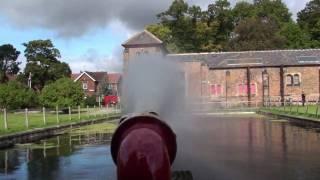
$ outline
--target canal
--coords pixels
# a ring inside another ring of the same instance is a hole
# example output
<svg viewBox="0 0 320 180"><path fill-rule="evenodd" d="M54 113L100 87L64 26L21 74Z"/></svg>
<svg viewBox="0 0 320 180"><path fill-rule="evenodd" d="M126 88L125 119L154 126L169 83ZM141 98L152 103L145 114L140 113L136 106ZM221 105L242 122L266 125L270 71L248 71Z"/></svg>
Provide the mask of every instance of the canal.
<svg viewBox="0 0 320 180"><path fill-rule="evenodd" d="M185 122L171 123L177 134L178 140L178 152L176 160L173 166L173 170L191 170L195 180L224 180L271 179L275 180L279 179L302 179L313 180L320 179L320 129L290 122L283 120L254 115L239 116L201 116ZM116 122L90 126L71 130L62 135L32 144L22 144L10 149L0 151L0 179L102 179L115 180L116 170L110 154L110 141Z"/></svg>

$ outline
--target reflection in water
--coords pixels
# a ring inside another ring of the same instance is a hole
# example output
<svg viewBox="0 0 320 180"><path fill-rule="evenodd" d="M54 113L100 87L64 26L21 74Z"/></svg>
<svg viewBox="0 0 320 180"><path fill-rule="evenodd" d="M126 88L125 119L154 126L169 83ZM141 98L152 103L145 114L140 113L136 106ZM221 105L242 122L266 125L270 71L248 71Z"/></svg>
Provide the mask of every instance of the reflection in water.
<svg viewBox="0 0 320 180"><path fill-rule="evenodd" d="M216 179L220 180L235 179L239 180L256 179L268 180L287 179L320 179L320 133L309 127L299 127L288 122L278 121L272 121L258 117L214 117L200 117L196 120L186 123L185 127L181 126L173 127L176 131L178 139L178 155L173 169L180 170L191 170L195 180L211 180ZM66 134L33 144L19 146L13 149L0 151L0 179L102 179L115 180L115 167L111 158L109 146L111 135L104 129L74 130Z"/></svg>
<svg viewBox="0 0 320 180"><path fill-rule="evenodd" d="M192 171L195 179L206 179L210 180L215 179L221 180L228 179L280 179L320 179L320 134L314 130L296 126L287 122L279 121L275 122L259 117L254 118L236 117L204 117L196 119L190 127L181 128L176 127L180 146L177 159L174 165L174 169L187 169Z"/></svg>
<svg viewBox="0 0 320 180"><path fill-rule="evenodd" d="M114 179L115 175L115 168L111 159L109 147L111 136L110 132L104 133L97 131L96 133L92 131L85 133L73 133L71 130L69 133L49 139L33 144L18 145L16 148L8 150L0 151L0 179L107 179Z"/></svg>

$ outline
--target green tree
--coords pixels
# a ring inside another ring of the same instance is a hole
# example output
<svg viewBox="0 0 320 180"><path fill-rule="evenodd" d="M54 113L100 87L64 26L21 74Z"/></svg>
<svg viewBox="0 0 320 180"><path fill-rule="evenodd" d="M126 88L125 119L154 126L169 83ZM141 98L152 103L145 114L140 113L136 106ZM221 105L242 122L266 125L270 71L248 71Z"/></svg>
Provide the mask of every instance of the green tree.
<svg viewBox="0 0 320 180"><path fill-rule="evenodd" d="M218 0L214 3L208 5L207 15L208 17L208 21L209 25L214 24L218 25L213 27L217 28L217 31L215 28L211 36L215 36L216 42L218 44L225 46L225 45L229 39L229 38L234 27L233 25L233 21L232 10L230 6L230 2L226 0Z"/></svg>
<svg viewBox="0 0 320 180"><path fill-rule="evenodd" d="M242 20L249 18L254 17L256 12L255 11L255 6L249 2L241 1L236 4L232 10L233 18L234 16L234 22L235 26L237 24Z"/></svg>
<svg viewBox="0 0 320 180"><path fill-rule="evenodd" d="M8 44L5 44L0 46L0 83L3 83L8 81L8 79L7 75L16 75L19 71L19 65L22 63L17 61L20 52L15 49L12 45Z"/></svg>
<svg viewBox="0 0 320 180"><path fill-rule="evenodd" d="M255 13L256 17L263 18L274 19L277 24L279 27L283 25L282 24L292 21L291 15L292 15L289 10L285 3L280 0L260 0L255 2Z"/></svg>
<svg viewBox="0 0 320 180"><path fill-rule="evenodd" d="M1 84L0 87L0 107L3 108L14 109L30 107L36 107L38 104L38 97L36 93L30 89L29 89L20 83L16 81L11 81L6 84Z"/></svg>
<svg viewBox="0 0 320 180"><path fill-rule="evenodd" d="M305 8L298 13L298 17L297 21L301 28L308 32L313 42L312 46L315 47L320 47L320 0L313 0L308 3L307 4Z"/></svg>
<svg viewBox="0 0 320 180"><path fill-rule="evenodd" d="M70 77L71 71L69 65L65 63L58 60L61 56L59 50L56 48L54 46L50 40L34 40L23 44L26 48L24 52L27 62L23 75L23 81L26 82L28 78L30 73L31 73L32 86L35 90L39 91L43 88L45 84L52 82L63 77Z"/></svg>
<svg viewBox="0 0 320 180"><path fill-rule="evenodd" d="M41 104L48 107L56 107L54 106L65 107L79 105L83 102L84 97L84 93L83 91L80 83L72 81L70 78L62 78L50 84L46 85L43 89L41 93L40 100Z"/></svg>
<svg viewBox="0 0 320 180"><path fill-rule="evenodd" d="M263 50L276 49L280 49L285 47L285 38L278 33L279 29L275 22L271 20L260 19L256 18L248 18L248 19L240 21L239 25L235 28L234 33L234 37L230 40L229 47L230 50L240 51L247 50Z"/></svg>
<svg viewBox="0 0 320 180"><path fill-rule="evenodd" d="M286 48L291 49L295 49L308 48L312 47L312 41L310 40L310 36L303 30L299 27L299 25L293 22L289 22L283 26L280 33L286 40Z"/></svg>

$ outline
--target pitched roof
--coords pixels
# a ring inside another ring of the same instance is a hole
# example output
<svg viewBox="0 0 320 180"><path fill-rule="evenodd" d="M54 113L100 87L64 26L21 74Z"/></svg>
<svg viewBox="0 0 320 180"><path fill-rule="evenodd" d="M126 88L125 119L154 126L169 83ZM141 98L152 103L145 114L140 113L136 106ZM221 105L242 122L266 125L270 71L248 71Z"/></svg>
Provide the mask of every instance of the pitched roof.
<svg viewBox="0 0 320 180"><path fill-rule="evenodd" d="M145 31L139 33L135 35L124 43L122 44L123 46L138 45L151 45L158 44L160 45L164 43L158 38L154 35L148 31L147 30L143 30Z"/></svg>
<svg viewBox="0 0 320 180"><path fill-rule="evenodd" d="M283 65L316 64L320 64L320 49L304 49L300 50L278 50L256 51L230 52L224 52L202 53L198 53L176 54L169 54L168 57L175 60L184 61L201 61L207 64L211 68L235 67L242 66L278 66Z"/></svg>
<svg viewBox="0 0 320 180"><path fill-rule="evenodd" d="M86 72L97 81L106 81L108 78L108 73L106 72Z"/></svg>
<svg viewBox="0 0 320 180"><path fill-rule="evenodd" d="M72 80L73 78L75 82L76 81L82 77L83 75L87 75L88 77L94 81L106 81L108 78L108 73L106 72L91 72L85 71L79 74L72 74L71 76Z"/></svg>
<svg viewBox="0 0 320 180"><path fill-rule="evenodd" d="M119 73L109 73L108 76L108 83L114 84L118 84L121 78L121 74Z"/></svg>

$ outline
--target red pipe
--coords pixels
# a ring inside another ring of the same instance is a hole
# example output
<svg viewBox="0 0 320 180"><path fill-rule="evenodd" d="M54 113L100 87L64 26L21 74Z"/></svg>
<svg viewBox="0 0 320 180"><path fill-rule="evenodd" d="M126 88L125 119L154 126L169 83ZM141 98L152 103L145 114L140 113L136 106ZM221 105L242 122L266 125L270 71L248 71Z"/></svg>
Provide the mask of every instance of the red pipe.
<svg viewBox="0 0 320 180"><path fill-rule="evenodd" d="M118 180L171 180L171 166L175 158L177 148L175 135L171 128L163 121L153 114L144 114L131 117L122 120L113 137L111 143L111 153L114 161L117 166L117 174Z"/></svg>

